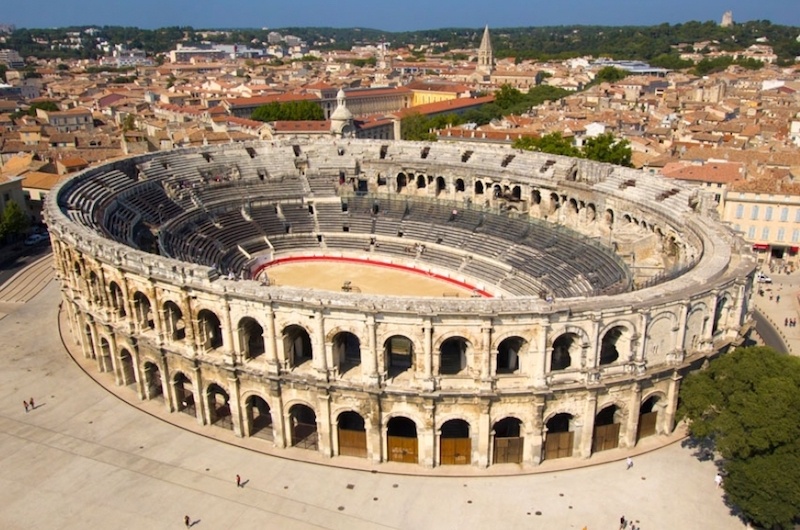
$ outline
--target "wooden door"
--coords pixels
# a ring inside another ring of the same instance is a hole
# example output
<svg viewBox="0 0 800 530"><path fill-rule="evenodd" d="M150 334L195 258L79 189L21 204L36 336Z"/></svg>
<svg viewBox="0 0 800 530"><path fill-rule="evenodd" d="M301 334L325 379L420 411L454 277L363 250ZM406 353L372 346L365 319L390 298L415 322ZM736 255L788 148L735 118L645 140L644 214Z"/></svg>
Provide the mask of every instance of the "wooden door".
<svg viewBox="0 0 800 530"><path fill-rule="evenodd" d="M656 425L658 414L657 410L656 412L652 412L640 414L639 421L637 440L656 433Z"/></svg>
<svg viewBox="0 0 800 530"><path fill-rule="evenodd" d="M574 433L572 432L561 432L559 433L547 433L545 443L545 460L572 456Z"/></svg>
<svg viewBox="0 0 800 530"><path fill-rule="evenodd" d="M495 437L494 446L494 455L493 459L495 464L506 463L522 463L523 453L523 444L524 438L520 437L504 438Z"/></svg>
<svg viewBox="0 0 800 530"><path fill-rule="evenodd" d="M612 424L606 425L596 426L594 430L593 443L592 451L597 452L615 448L618 447L619 441L620 424Z"/></svg>
<svg viewBox="0 0 800 530"><path fill-rule="evenodd" d="M366 458L367 454L366 437L366 431L349 430L340 428L338 430L339 454L343 456L349 456L362 457Z"/></svg>
<svg viewBox="0 0 800 530"><path fill-rule="evenodd" d="M418 463L418 439L414 437L387 436L387 444L388 460L392 462L413 463Z"/></svg>
<svg viewBox="0 0 800 530"><path fill-rule="evenodd" d="M470 463L471 447L471 442L470 438L442 438L440 442L441 446L440 451L440 465L466 465Z"/></svg>

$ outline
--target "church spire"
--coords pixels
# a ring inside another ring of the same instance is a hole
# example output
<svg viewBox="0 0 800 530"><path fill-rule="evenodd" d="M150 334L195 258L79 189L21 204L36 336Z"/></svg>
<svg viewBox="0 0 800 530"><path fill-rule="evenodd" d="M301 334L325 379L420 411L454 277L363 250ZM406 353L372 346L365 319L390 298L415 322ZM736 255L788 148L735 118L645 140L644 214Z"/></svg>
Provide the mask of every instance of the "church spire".
<svg viewBox="0 0 800 530"><path fill-rule="evenodd" d="M486 74L491 74L494 66L494 59L490 35L488 25L486 25L484 31L479 50L478 51L478 70Z"/></svg>

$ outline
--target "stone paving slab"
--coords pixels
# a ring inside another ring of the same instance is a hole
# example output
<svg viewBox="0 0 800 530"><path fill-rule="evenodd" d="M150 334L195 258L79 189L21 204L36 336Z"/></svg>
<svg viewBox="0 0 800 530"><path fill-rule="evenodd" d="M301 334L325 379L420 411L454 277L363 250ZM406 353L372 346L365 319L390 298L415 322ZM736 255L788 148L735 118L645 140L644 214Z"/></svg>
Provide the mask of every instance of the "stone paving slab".
<svg viewBox="0 0 800 530"><path fill-rule="evenodd" d="M553 470L533 475L465 477L412 476L333 468L266 455L218 441L167 423L116 398L89 378L65 352L55 329L60 291L53 281L42 292L0 321L0 464L0 480L4 501L0 505L0 528L12 530L34 528L141 528L152 530L183 528L183 515L191 515L195 530L240 529L463 529L512 528L617 530L620 514L637 521L642 530L698 528L733 529L746 527L731 515L713 481L715 469L711 461L700 461L679 443L634 457L634 469L626 470L623 462L615 461L568 471ZM21 400L35 396L38 409L25 414ZM238 472L247 483L238 489L233 479ZM158 403L149 402L144 405L158 412ZM215 428L202 426L201 430L213 433ZM187 426L194 426L192 418L186 417Z"/></svg>

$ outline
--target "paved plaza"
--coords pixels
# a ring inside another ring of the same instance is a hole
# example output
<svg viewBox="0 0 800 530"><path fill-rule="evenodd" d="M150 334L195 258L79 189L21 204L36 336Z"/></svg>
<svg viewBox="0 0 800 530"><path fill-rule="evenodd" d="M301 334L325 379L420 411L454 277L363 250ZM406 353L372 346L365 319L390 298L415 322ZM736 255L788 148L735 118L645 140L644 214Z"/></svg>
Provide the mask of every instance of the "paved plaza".
<svg viewBox="0 0 800 530"><path fill-rule="evenodd" d="M486 471L456 465L443 471L467 476L416 476L393 473L407 469L402 465L369 467L363 460L349 459L358 470L336 468L264 454L225 442L232 436L218 427L200 426L186 415L166 413L158 402L137 403L138 409L111 393L89 375L113 385L111 374L86 373L65 350L58 328L59 286L41 273L41 267L29 267L0 290L0 379L2 383L0 414L0 484L5 502L0 503L0 529L56 528L141 528L150 530L184 528L183 517L189 515L196 530L238 529L468 529L515 528L617 530L621 514L643 530L678 529L733 529L746 527L724 505L723 492L714 485L715 467L711 461L699 461L679 440L664 448L634 456L634 467L628 471L621 453L612 454L613 461L591 460L592 465L568 471L542 465L538 473L512 476L485 476ZM26 414L22 401L34 397L36 408ZM127 399L135 400L132 389L114 389ZM797 301L795 296L786 296L786 311ZM240 473L244 487L236 488L235 475ZM264 440L238 440L247 446ZM290 449L287 456L297 456L301 449ZM346 457L336 457L336 463L348 463ZM40 292L31 285L45 286Z"/></svg>

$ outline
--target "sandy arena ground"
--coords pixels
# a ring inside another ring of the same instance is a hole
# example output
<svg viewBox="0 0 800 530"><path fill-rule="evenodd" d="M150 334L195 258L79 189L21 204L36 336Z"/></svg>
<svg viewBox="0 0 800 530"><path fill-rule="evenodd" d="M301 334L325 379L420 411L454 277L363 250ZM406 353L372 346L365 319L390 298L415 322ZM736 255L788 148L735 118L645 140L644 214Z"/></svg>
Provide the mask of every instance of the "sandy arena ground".
<svg viewBox="0 0 800 530"><path fill-rule="evenodd" d="M470 297L473 291L463 288L424 273L409 272L373 264L344 263L335 261L281 262L265 269L271 285L321 289L333 291L342 291L343 283L350 280L354 292L395 296L436 297Z"/></svg>

